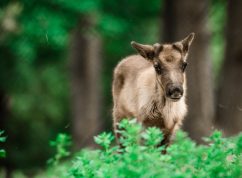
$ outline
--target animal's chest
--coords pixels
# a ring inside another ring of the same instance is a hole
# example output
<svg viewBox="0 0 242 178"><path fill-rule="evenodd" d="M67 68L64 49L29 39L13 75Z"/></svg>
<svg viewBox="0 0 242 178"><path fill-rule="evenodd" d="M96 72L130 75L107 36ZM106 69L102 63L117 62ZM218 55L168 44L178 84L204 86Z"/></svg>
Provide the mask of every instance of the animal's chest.
<svg viewBox="0 0 242 178"><path fill-rule="evenodd" d="M143 122L144 126L151 127L149 126L154 126L158 127L162 129L170 129L174 128L176 124L180 124L184 117L186 112L186 107L185 103L181 101L182 102L166 102L164 106L155 102L150 103L150 105L143 110L147 110L144 112L142 111L144 118L143 117Z"/></svg>

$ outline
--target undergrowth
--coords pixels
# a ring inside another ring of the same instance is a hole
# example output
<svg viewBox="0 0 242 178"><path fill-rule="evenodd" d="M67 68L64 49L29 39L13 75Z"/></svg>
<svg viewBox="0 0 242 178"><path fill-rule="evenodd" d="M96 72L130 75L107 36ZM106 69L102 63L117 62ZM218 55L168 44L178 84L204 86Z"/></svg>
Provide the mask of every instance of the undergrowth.
<svg viewBox="0 0 242 178"><path fill-rule="evenodd" d="M0 144L2 141L2 143L6 141L6 137L3 136L4 133L5 132L0 130ZM0 158L4 158L6 155L6 154L5 150L0 148Z"/></svg>
<svg viewBox="0 0 242 178"><path fill-rule="evenodd" d="M242 134L232 138L223 138L220 131L216 131L209 137L204 139L208 145L198 145L188 138L185 132L179 131L176 136L174 143L169 147L167 149L167 154L160 154L164 147L157 147L157 144L161 141L162 133L156 128L148 128L147 130L143 130L140 124L136 123L135 120L123 120L120 125L122 134L123 136L120 141L126 147L120 148L117 146L110 146L114 139L113 134L105 132L94 138L96 143L100 145L103 149L90 150L92 149L84 149L74 155L70 161L59 162L60 157L53 159L58 160L56 164L50 166L47 171L37 176L38 178L49 177L53 178L57 177L70 178L88 178L92 177L97 178L184 178L215 178L219 177L238 178L242 178ZM63 145L69 145L62 143L66 141L69 143L69 139L62 139L60 152L68 153L67 151L63 151ZM59 145L56 141L54 145ZM60 155L58 151L56 155ZM67 154L61 154L65 156Z"/></svg>

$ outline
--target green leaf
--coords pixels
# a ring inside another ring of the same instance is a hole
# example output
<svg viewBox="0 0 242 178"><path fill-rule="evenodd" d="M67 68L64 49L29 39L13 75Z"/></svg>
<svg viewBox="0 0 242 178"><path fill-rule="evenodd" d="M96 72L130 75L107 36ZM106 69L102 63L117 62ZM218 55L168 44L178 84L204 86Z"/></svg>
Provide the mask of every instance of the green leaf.
<svg viewBox="0 0 242 178"><path fill-rule="evenodd" d="M6 153L4 149L3 151L1 148L0 153L0 158L6 157Z"/></svg>
<svg viewBox="0 0 242 178"><path fill-rule="evenodd" d="M101 146L106 149L108 149L110 145L114 138L114 137L111 133L107 133L105 132L99 135L94 137L95 142Z"/></svg>

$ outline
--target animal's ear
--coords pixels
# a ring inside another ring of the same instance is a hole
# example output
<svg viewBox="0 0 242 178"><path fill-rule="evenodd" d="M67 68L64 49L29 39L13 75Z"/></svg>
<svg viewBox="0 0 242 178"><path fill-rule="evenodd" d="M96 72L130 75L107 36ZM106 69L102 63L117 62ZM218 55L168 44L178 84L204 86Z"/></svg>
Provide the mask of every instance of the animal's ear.
<svg viewBox="0 0 242 178"><path fill-rule="evenodd" d="M139 43L132 41L131 44L132 47L137 50L138 53L145 58L149 60L153 60L153 59L155 55L154 47L150 45L139 44Z"/></svg>
<svg viewBox="0 0 242 178"><path fill-rule="evenodd" d="M194 40L195 34L196 33L192 33L190 34L185 38L181 41L181 42L183 46L183 52L187 53L189 51L190 45L191 45L193 40Z"/></svg>

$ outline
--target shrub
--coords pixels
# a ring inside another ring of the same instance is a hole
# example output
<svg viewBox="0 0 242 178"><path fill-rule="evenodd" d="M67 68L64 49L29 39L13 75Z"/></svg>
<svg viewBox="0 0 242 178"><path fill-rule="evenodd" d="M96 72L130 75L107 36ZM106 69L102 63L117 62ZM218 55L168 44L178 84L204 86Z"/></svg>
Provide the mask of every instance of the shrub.
<svg viewBox="0 0 242 178"><path fill-rule="evenodd" d="M117 146L110 146L115 137L110 133L103 133L96 137L95 138L96 143L100 145L103 149L89 150L91 149L84 149L75 155L72 161L70 162L60 164L51 168L52 172L48 177L62 177L79 178L84 177L107 178L116 177L120 178L124 177L147 178L154 177L152 178L168 177L175 178L190 177L194 178L201 177L230 177L237 178L242 177L242 135L232 138L223 138L220 132L216 131L209 137L205 139L208 145L197 145L187 137L186 133L179 131L174 142L167 150L167 154L161 154L161 151L165 148L156 146L160 141L162 137L162 133L156 128L149 128L143 131L141 125L132 120L130 121L124 119L120 126L124 129L121 131L123 136L120 141L126 147L120 148Z"/></svg>

